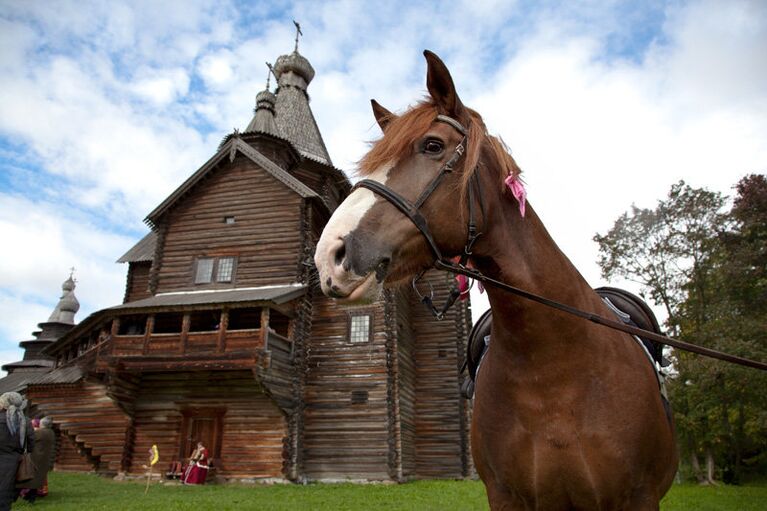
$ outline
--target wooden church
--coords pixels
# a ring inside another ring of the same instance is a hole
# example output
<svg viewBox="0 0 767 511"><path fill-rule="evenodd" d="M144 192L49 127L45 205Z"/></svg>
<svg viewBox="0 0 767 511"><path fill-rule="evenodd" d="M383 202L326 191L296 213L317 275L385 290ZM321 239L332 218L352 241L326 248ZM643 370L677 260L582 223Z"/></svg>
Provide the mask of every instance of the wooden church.
<svg viewBox="0 0 767 511"><path fill-rule="evenodd" d="M320 293L312 260L315 244L327 219L351 189L345 174L333 166L309 105L307 90L315 71L297 49L278 58L273 66L278 88L258 93L254 115L245 129L225 136L217 152L146 217L150 232L118 260L128 265L124 303L93 313L78 324L66 322L49 335L22 344L28 364L8 365L9 376L0 381L2 389L23 391L31 404L31 415L51 415L60 438L57 469L93 471L104 474L142 475L151 444L158 445L162 465L187 458L198 440L209 448L217 480L378 480L403 481L419 478L462 478L472 473L468 434L470 405L459 393L466 338L471 326L468 302L459 302L442 321L435 321L409 288L386 292L373 306L340 306ZM454 284L450 277L436 272L428 276L438 298L444 298Z"/></svg>

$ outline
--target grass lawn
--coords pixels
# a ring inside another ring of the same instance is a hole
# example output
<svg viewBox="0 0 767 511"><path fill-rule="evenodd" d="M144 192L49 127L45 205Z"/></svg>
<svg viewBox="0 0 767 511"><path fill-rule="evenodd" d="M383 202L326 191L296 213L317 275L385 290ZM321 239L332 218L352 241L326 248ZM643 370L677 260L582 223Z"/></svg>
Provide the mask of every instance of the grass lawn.
<svg viewBox="0 0 767 511"><path fill-rule="evenodd" d="M437 511L460 510L487 510L487 506L483 485L477 481L420 481L401 485L387 484L362 485L350 484L277 485L208 485L200 487L153 484L146 496L144 484L137 482L116 482L93 475L52 473L49 478L50 496L39 500L33 506L21 501L13 505L13 510L57 510L66 511L107 510L111 511L134 510L193 510L197 511L214 510L261 511L284 510L326 510L330 511L357 510L432 510ZM694 485L679 485L673 487L660 506L663 511L716 511L720 510L761 511L767 509L767 485L701 487Z"/></svg>

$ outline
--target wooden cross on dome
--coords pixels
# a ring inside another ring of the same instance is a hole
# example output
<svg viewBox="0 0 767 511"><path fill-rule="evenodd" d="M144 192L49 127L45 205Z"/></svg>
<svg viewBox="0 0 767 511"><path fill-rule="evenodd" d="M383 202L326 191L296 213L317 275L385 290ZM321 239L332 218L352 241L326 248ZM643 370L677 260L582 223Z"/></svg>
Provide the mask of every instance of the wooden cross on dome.
<svg viewBox="0 0 767 511"><path fill-rule="evenodd" d="M293 22L296 28L295 47L294 51L297 53L298 51L299 36L302 36L303 34L301 30L300 24L294 20L293 21Z"/></svg>

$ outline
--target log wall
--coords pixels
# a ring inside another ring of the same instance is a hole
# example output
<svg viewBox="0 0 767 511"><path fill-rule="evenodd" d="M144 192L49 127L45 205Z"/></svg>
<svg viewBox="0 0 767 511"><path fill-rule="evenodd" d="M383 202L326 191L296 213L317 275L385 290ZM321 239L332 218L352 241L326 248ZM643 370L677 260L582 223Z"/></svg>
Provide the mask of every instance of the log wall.
<svg viewBox="0 0 767 511"><path fill-rule="evenodd" d="M416 476L416 401L417 391L416 370L414 354L416 341L411 324L411 309L409 288L405 288L393 294L393 311L396 324L397 350L397 364L398 368L396 376L399 393L399 415L401 462L402 477L408 479Z"/></svg>
<svg viewBox="0 0 767 511"><path fill-rule="evenodd" d="M152 444L156 444L160 452L162 470L173 460L182 460L190 453L181 453L183 412L187 410L224 409L220 453L210 453L217 476L228 478L283 478L283 450L287 434L286 420L277 407L257 384L251 371L200 371L193 372L145 374L141 380L139 393L135 405L135 442L132 472L142 473L141 464L135 460L143 460Z"/></svg>
<svg viewBox="0 0 767 511"><path fill-rule="evenodd" d="M333 479L340 478L381 480L390 478L389 455L389 424L387 394L387 354L383 304L365 308L341 307L319 293L313 306L312 334L306 345L306 374L304 398L304 473L311 479ZM373 338L370 342L351 344L348 339L349 311L373 313Z"/></svg>
<svg viewBox="0 0 767 511"><path fill-rule="evenodd" d="M263 286L293 281L300 253L300 196L239 153L233 163L223 163L171 210L164 221L168 228L158 242L162 242L162 260L158 267L157 293L190 289L203 289L194 283L195 258L201 256L236 256L235 278L232 283L206 284L203 288ZM234 224L223 223L226 216L234 216Z"/></svg>
<svg viewBox="0 0 767 511"><path fill-rule="evenodd" d="M126 282L126 290L124 299L124 303L140 300L152 296L149 287L150 272L152 263L148 261L142 262L130 262Z"/></svg>
<svg viewBox="0 0 767 511"><path fill-rule="evenodd" d="M420 303L415 295L410 294L411 323L415 339L414 358L416 370L415 442L416 462L416 474L418 478L459 478L467 475L467 408L460 394L459 368L465 354L466 304L459 301L442 321L435 320L430 312ZM441 305L445 300L453 283L451 276L431 270L426 274L435 292L435 303Z"/></svg>

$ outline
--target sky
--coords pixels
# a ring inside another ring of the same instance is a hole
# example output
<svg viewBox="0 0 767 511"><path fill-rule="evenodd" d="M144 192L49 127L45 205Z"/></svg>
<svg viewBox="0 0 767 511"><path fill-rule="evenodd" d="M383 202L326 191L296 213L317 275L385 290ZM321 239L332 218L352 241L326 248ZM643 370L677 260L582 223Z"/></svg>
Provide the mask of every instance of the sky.
<svg viewBox="0 0 767 511"><path fill-rule="evenodd" d="M609 284L600 276L594 234L606 232L631 205L652 208L677 180L732 196L736 182L747 173L767 173L767 2L761 1L404 1L129 1L0 1L0 237L5 248L0 251L0 365L21 359L19 345L52 313L71 268L75 268L80 321L95 310L122 303L127 266L114 262L148 232L144 217L212 155L225 134L246 127L252 116L255 95L265 87L268 63L293 50L296 19L304 33L299 49L317 71L309 90L311 105L334 165L352 177L356 163L379 134L368 103L374 97L391 111L402 111L425 95L424 48L436 52L448 65L463 103L481 112L491 132L502 137L523 169L529 200L561 248L593 286ZM475 315L486 307L486 300L474 293ZM611 282L636 291L634 284Z"/></svg>

